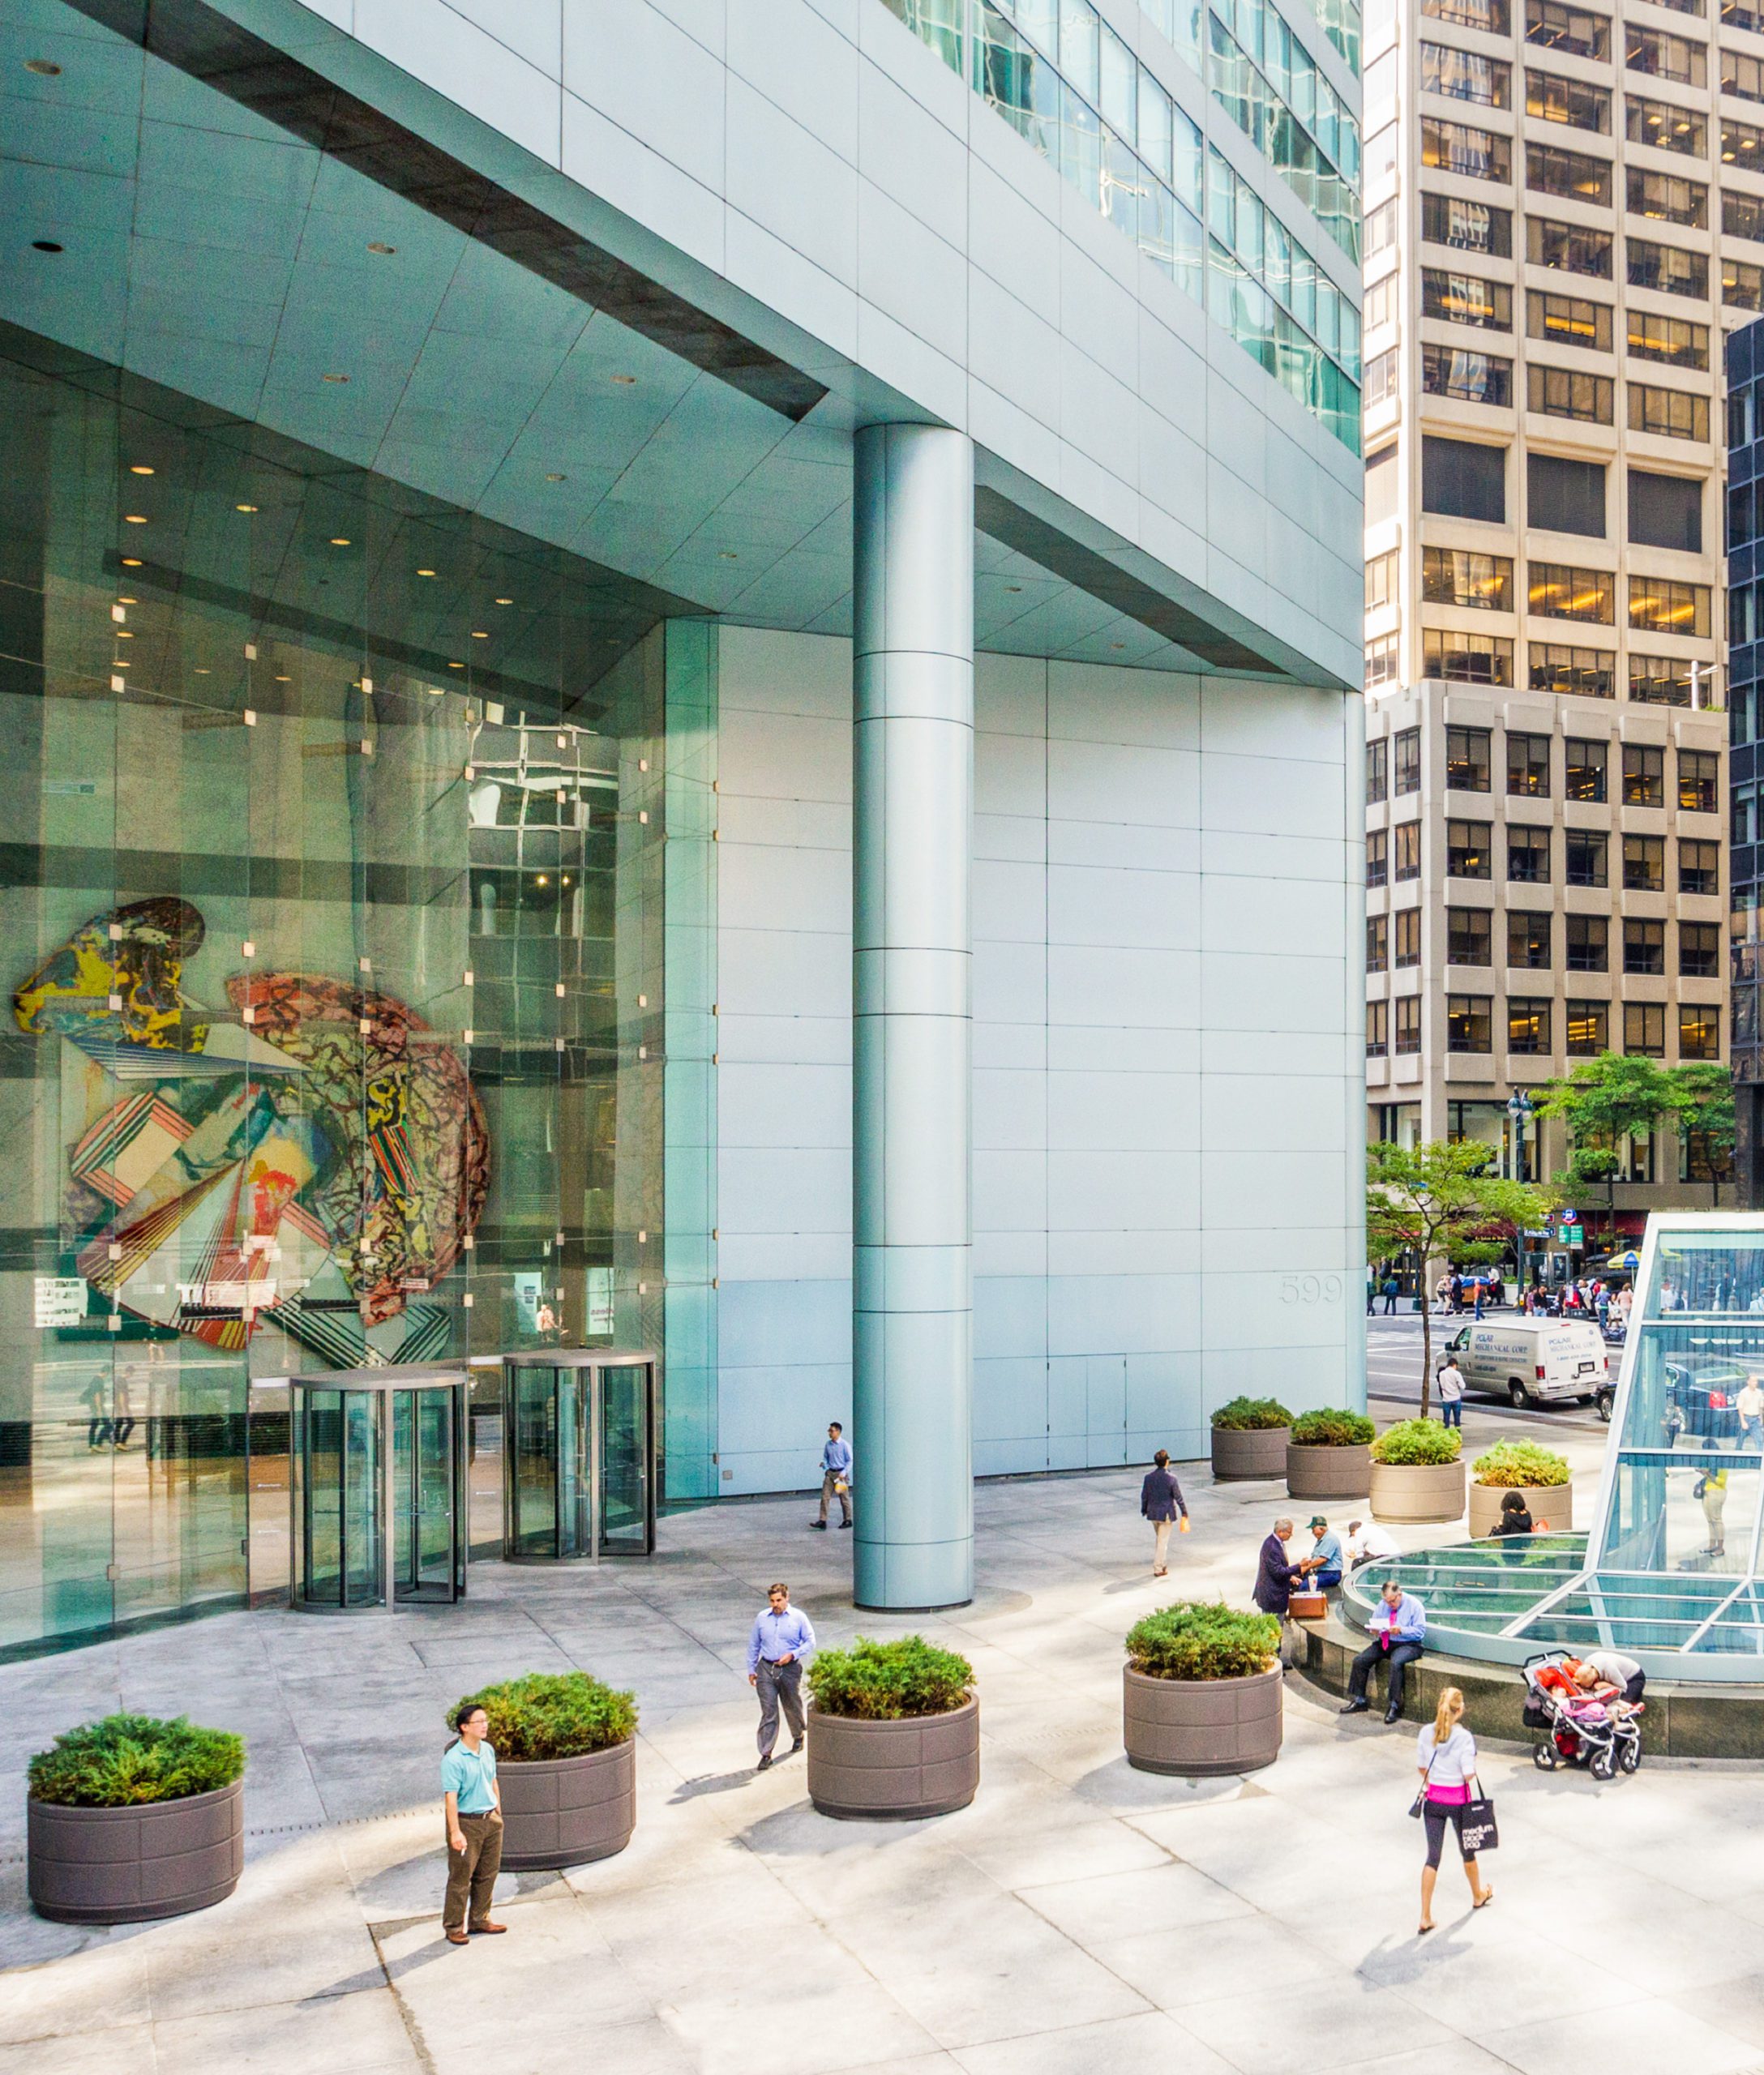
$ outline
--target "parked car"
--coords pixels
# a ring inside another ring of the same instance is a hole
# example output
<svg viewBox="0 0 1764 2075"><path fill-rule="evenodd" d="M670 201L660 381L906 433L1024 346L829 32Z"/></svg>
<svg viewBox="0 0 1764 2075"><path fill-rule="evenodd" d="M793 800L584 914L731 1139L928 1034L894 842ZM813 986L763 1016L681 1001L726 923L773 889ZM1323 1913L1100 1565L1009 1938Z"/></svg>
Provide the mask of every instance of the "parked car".
<svg viewBox="0 0 1764 2075"><path fill-rule="evenodd" d="M1700 1360L1693 1357L1665 1363L1667 1419L1675 1435L1685 1433L1694 1439L1719 1443L1736 1440L1740 1425L1735 1402L1747 1372L1723 1360Z"/></svg>

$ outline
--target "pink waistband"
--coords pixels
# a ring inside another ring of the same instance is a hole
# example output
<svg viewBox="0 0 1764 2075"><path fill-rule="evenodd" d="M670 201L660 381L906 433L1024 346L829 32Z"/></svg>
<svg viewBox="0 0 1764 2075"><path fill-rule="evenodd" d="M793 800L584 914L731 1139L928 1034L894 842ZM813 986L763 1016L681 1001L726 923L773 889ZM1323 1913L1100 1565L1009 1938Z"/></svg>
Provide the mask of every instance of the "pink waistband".
<svg viewBox="0 0 1764 2075"><path fill-rule="evenodd" d="M1467 1782L1456 1785L1430 1785L1427 1790L1427 1799L1432 1803L1445 1805L1462 1805L1468 1802L1471 1797Z"/></svg>

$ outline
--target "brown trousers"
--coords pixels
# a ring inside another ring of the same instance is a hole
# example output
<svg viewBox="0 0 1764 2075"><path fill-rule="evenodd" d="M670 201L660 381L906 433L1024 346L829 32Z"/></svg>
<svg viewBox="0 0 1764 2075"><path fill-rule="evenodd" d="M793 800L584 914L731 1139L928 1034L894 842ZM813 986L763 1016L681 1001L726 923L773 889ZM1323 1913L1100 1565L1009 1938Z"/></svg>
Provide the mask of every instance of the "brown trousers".
<svg viewBox="0 0 1764 2075"><path fill-rule="evenodd" d="M499 1812L459 1815L458 1822L466 1847L462 1854L449 1846L447 1854L448 1872L443 1912L443 1931L480 1925L490 1919L494 1886L500 1868L504 1829Z"/></svg>

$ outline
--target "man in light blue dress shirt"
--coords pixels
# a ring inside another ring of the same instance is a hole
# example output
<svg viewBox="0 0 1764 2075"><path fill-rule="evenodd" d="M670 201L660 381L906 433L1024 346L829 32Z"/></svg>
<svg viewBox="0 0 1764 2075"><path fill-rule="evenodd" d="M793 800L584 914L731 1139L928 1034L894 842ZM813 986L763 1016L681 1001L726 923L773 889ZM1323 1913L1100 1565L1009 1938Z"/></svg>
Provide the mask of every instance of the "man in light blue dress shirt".
<svg viewBox="0 0 1764 2075"><path fill-rule="evenodd" d="M811 1525L824 1531L827 1527L830 1498L837 1494L842 1509L841 1528L849 1529L852 1526L852 1512L850 1490L853 1457L850 1444L843 1438L841 1423L836 1421L830 1423L821 1459L823 1478L819 1517Z"/></svg>
<svg viewBox="0 0 1764 2075"><path fill-rule="evenodd" d="M758 1692L761 1712L758 1731L759 1770L771 1767L781 1705L792 1734L791 1755L802 1751L805 1736L805 1719L800 1692L803 1660L816 1649L814 1632L807 1616L790 1607L788 1585L780 1581L769 1587L769 1607L756 1618L747 1647L747 1667L749 1682Z"/></svg>

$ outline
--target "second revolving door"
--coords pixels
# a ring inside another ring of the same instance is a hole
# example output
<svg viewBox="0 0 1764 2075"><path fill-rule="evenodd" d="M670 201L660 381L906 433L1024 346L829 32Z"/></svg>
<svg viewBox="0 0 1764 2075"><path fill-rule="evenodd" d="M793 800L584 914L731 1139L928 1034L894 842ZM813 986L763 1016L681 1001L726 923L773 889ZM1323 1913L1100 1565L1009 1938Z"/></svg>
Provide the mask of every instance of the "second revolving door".
<svg viewBox="0 0 1764 2075"><path fill-rule="evenodd" d="M654 1363L649 1356L602 1350L546 1350L508 1357L504 1364L506 1455L506 1556L513 1560L566 1560L653 1553L654 1544Z"/></svg>

